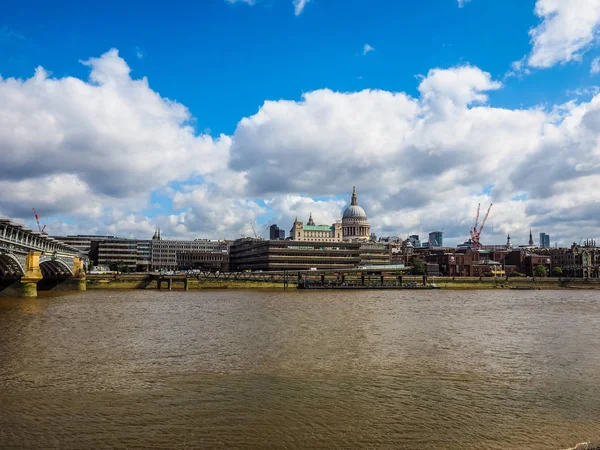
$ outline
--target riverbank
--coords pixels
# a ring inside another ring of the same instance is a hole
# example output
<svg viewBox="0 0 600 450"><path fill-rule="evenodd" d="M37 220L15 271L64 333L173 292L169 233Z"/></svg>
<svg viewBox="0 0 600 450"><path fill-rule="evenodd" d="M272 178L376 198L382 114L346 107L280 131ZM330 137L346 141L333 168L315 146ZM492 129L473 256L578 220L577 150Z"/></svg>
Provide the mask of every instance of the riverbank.
<svg viewBox="0 0 600 450"><path fill-rule="evenodd" d="M592 279L579 279L563 280L556 278L511 278L507 280L503 278L460 278L430 277L427 282L432 283L443 289L464 290L513 289L525 289L529 288L543 290L570 289L600 289L600 280ZM119 275L89 275L87 279L87 289L157 289L157 281L149 282L146 275L140 274L121 274ZM279 282L258 281L250 280L232 280L209 278L188 278L188 289L192 290L213 289L271 289L280 290L284 289L284 284ZM417 283L421 285L423 281L422 277L403 277L403 283ZM181 278L174 277L174 281L172 285L172 290L183 290L184 288ZM295 289L296 285L290 282L288 289ZM163 282L163 289L166 289L166 283ZM366 282L367 286L375 283Z"/></svg>
<svg viewBox="0 0 600 450"><path fill-rule="evenodd" d="M142 275L106 275L104 276L98 276L88 277L87 282L87 289L142 289L157 290L157 285L156 281L146 285L147 281L146 277ZM188 290L217 289L284 289L283 283L275 283L260 281L249 281L206 279L188 278ZM172 290L183 290L184 286L182 282L175 281L172 285ZM162 289L167 290L167 284L163 282ZM295 288L295 285L289 284L288 288Z"/></svg>

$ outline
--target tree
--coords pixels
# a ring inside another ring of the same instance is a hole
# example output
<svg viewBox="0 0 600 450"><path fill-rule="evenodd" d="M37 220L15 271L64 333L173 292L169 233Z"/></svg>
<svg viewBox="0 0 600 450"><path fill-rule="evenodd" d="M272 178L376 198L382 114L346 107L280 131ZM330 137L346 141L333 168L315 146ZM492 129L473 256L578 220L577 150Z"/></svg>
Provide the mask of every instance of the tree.
<svg viewBox="0 0 600 450"><path fill-rule="evenodd" d="M547 275L547 271L546 267L540 264L535 267L534 274L537 277L544 277Z"/></svg>
<svg viewBox="0 0 600 450"><path fill-rule="evenodd" d="M412 268L412 273L416 275L424 275L425 273L425 261L419 258L415 258L412 262L413 270Z"/></svg>
<svg viewBox="0 0 600 450"><path fill-rule="evenodd" d="M563 273L563 271L561 267L553 267L551 272L553 277L562 277Z"/></svg>

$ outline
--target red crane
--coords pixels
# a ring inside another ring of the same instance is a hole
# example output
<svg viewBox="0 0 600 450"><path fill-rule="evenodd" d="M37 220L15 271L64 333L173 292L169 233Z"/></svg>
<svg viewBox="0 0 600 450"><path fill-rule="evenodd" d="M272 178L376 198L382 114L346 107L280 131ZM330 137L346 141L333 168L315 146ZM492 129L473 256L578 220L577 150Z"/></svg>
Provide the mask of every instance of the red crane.
<svg viewBox="0 0 600 450"><path fill-rule="evenodd" d="M490 212L492 204L490 204L480 228L478 230L478 224L480 212L480 205L479 203L477 210L476 218L474 227L470 232L472 248L478 250L481 248L480 237Z"/></svg>
<svg viewBox="0 0 600 450"><path fill-rule="evenodd" d="M40 233L44 233L45 231L46 225L44 224L42 228L39 221L39 217L34 207L33 209L32 207L34 214L38 227Z"/></svg>

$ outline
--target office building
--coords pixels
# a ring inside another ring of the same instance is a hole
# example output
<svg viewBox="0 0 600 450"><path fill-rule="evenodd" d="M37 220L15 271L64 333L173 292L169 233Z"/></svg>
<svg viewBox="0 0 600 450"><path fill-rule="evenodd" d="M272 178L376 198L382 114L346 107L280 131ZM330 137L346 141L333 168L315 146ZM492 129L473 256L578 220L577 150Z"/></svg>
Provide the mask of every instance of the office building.
<svg viewBox="0 0 600 450"><path fill-rule="evenodd" d="M410 235L408 238L413 247L413 248L417 248L421 247L421 243L419 235Z"/></svg>
<svg viewBox="0 0 600 450"><path fill-rule="evenodd" d="M53 236L55 240L60 241L66 244L76 248L83 253L89 254L92 245L92 241L101 241L111 239L119 239L114 236L107 236L85 235L69 235L65 236Z"/></svg>
<svg viewBox="0 0 600 450"><path fill-rule="evenodd" d="M150 265L152 270L179 270L178 259L178 254L183 253L209 253L227 251L229 246L225 241L201 239L193 240L163 240L160 236L160 230L157 230L152 239ZM179 261L182 261L181 256Z"/></svg>
<svg viewBox="0 0 600 450"><path fill-rule="evenodd" d="M94 261L97 265L121 272L144 272L149 270L151 241L147 240L137 240L129 239L112 238L98 241L92 241L91 245L93 250L89 253L97 253L97 261Z"/></svg>
<svg viewBox="0 0 600 450"><path fill-rule="evenodd" d="M232 271L259 270L267 271L280 270L308 270L312 268L323 269L346 269L355 268L361 263L361 242L324 242L281 240L277 241L247 238L243 238L235 241L230 248L230 265Z"/></svg>
<svg viewBox="0 0 600 450"><path fill-rule="evenodd" d="M539 236L539 247L542 248L550 248L550 236L545 233L540 233Z"/></svg>
<svg viewBox="0 0 600 450"><path fill-rule="evenodd" d="M221 251L205 252L182 252L176 254L177 264L178 270L199 270L205 272L229 272L229 256L226 249Z"/></svg>
<svg viewBox="0 0 600 450"><path fill-rule="evenodd" d="M429 234L429 247L443 247L443 231L435 231L430 233Z"/></svg>
<svg viewBox="0 0 600 450"><path fill-rule="evenodd" d="M270 226L269 231L270 229L269 239L272 240L281 240L285 239L285 230L279 228L278 225L274 224Z"/></svg>

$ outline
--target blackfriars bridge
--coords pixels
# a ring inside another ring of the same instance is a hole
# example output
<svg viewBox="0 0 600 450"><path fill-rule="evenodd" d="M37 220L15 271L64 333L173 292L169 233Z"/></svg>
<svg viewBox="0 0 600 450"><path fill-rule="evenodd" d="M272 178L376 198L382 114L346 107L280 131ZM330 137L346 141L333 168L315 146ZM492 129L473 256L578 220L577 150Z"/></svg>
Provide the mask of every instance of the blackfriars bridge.
<svg viewBox="0 0 600 450"><path fill-rule="evenodd" d="M36 297L38 289L51 288L66 290L85 290L86 286L84 263L78 250L51 237L13 222L9 219L0 217L0 296L19 297Z"/></svg>

